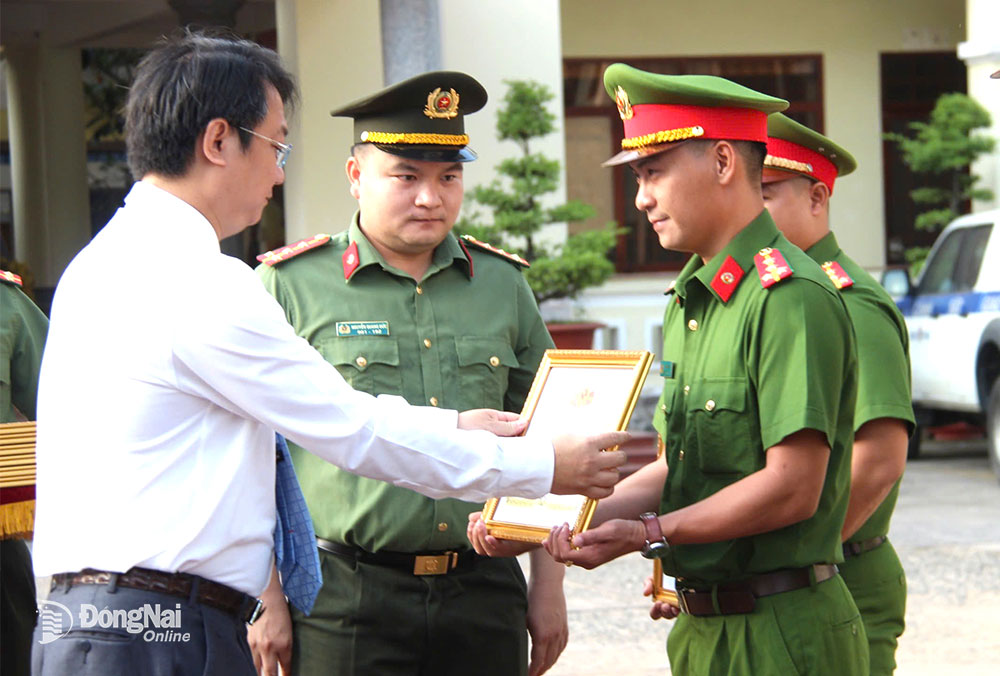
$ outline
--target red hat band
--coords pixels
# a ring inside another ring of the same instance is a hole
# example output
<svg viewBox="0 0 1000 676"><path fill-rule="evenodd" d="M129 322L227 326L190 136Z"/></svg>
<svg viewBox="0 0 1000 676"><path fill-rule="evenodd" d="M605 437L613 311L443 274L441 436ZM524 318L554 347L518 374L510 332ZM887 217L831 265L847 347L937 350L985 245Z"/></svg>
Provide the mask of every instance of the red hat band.
<svg viewBox="0 0 1000 676"><path fill-rule="evenodd" d="M835 165L823 155L801 145L777 138L768 138L767 143L767 157L764 164L765 168L781 169L793 171L807 175L824 183L829 189L832 195L834 183L838 173Z"/></svg>
<svg viewBox="0 0 1000 676"><path fill-rule="evenodd" d="M632 104L632 118L624 120L625 138L622 143L623 150L634 149L693 138L722 139L767 142L767 113L747 108L664 104Z"/></svg>

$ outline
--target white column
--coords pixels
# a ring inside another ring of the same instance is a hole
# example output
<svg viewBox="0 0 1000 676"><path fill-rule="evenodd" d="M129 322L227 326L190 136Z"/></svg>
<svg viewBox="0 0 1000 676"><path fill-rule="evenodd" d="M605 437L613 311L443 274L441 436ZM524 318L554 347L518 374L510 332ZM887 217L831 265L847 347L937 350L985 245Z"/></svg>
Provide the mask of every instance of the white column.
<svg viewBox="0 0 1000 676"><path fill-rule="evenodd" d="M4 46L7 82L15 258L30 265L37 287L54 287L66 265L89 240L91 231L84 131L84 108L80 51L76 48L49 47L43 44Z"/></svg>
<svg viewBox="0 0 1000 676"><path fill-rule="evenodd" d="M357 202L350 196L344 167L352 140L353 126L349 119L329 117L330 110L383 87L383 72L379 2L346 0L276 0L276 21L279 51L288 67L296 76L301 92L301 99L290 120L289 141L294 147L287 166L284 196L286 242L292 242L319 232L333 233L346 229Z"/></svg>
<svg viewBox="0 0 1000 676"><path fill-rule="evenodd" d="M995 0L966 0L967 30L967 40L958 45L958 56L966 62L968 70L968 93L989 111L992 118L992 127L986 132L999 142L993 153L982 157L972 165L972 171L980 177L979 186L991 189L995 199L988 201L974 201L973 211L997 208L1000 203L1000 81L989 76L1000 69L1000 34L996 31L1000 22L1000 3Z"/></svg>

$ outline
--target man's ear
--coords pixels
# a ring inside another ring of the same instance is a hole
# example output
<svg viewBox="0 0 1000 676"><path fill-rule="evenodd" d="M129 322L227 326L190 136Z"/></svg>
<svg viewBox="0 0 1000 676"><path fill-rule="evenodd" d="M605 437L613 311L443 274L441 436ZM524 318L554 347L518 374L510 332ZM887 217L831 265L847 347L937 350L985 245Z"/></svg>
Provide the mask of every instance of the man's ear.
<svg viewBox="0 0 1000 676"><path fill-rule="evenodd" d="M710 152L713 164L713 170L720 185L727 185L732 183L739 172L737 157L738 153L735 147L728 141L722 140L714 143L711 148Z"/></svg>
<svg viewBox="0 0 1000 676"><path fill-rule="evenodd" d="M209 163L218 166L227 166L227 144L231 144L235 140L236 145L240 146L238 136L233 140L232 128L227 121L221 118L215 118L208 123L200 138L199 146L202 154Z"/></svg>
<svg viewBox="0 0 1000 676"><path fill-rule="evenodd" d="M350 193L355 199L359 199L359 188L361 172L361 167L359 159L352 154L348 159L345 166L345 170L350 183Z"/></svg>
<svg viewBox="0 0 1000 676"><path fill-rule="evenodd" d="M830 196L830 191L826 184L820 181L813 181L811 185L809 193L810 205L810 211L814 216L822 214L827 208Z"/></svg>

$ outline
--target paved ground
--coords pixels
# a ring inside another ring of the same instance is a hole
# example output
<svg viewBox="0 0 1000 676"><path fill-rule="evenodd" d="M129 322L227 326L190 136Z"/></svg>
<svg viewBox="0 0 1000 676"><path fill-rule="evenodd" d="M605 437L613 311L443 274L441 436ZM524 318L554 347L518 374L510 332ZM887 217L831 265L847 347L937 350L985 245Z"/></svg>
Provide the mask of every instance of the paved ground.
<svg viewBox="0 0 1000 676"><path fill-rule="evenodd" d="M975 676L1000 673L1000 485L990 470L983 442L925 443L924 457L908 464L890 535L907 571L909 588L906 631L900 641L897 675ZM670 623L648 619L648 600L640 595L650 565L635 554L590 572L575 567L567 571L566 585L571 636L569 645L557 665L548 673L554 676L623 676L670 673L664 646Z"/></svg>

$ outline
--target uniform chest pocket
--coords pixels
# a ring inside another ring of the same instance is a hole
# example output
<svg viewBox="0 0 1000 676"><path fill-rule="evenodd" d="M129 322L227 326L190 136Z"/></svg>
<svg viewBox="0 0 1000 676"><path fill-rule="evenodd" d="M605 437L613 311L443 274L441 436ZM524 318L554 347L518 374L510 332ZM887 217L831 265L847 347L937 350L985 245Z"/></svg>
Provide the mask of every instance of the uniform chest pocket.
<svg viewBox="0 0 1000 676"><path fill-rule="evenodd" d="M460 385L462 389L462 399L469 402L471 408L484 407L502 410L508 382L509 369L519 366L514 351L507 340L489 337L466 337L456 337L456 348L459 371Z"/></svg>
<svg viewBox="0 0 1000 676"><path fill-rule="evenodd" d="M380 394L402 394L402 389L398 345L395 338L383 336L377 337L354 337L330 339L319 344L317 348L326 361L334 365L347 382L355 389L375 395Z"/></svg>
<svg viewBox="0 0 1000 676"><path fill-rule="evenodd" d="M751 431L747 403L747 379L740 377L708 378L692 383L685 400L688 429L696 436L698 465L703 472L745 475L754 471L757 462L755 445L750 437Z"/></svg>

